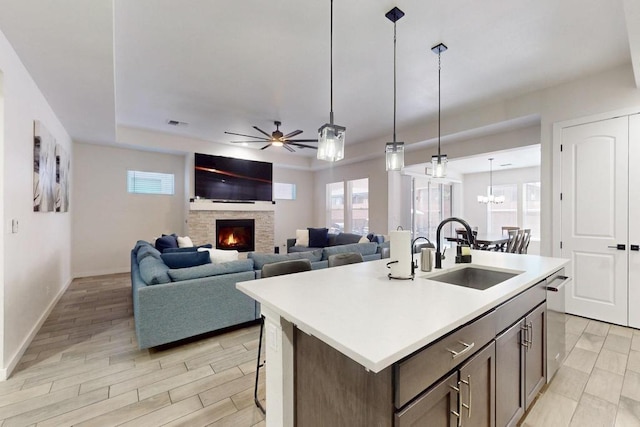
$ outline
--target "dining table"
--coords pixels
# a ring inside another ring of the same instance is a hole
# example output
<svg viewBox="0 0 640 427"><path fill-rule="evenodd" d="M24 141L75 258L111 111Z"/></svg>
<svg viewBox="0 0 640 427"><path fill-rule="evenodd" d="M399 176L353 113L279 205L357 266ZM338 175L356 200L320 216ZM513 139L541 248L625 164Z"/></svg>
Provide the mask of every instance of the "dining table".
<svg viewBox="0 0 640 427"><path fill-rule="evenodd" d="M509 237L502 234L484 234L480 233L473 237L476 245L476 249L485 250L491 250L504 252L507 243L509 239ZM444 240L451 242L458 242L459 238L455 236L446 236Z"/></svg>

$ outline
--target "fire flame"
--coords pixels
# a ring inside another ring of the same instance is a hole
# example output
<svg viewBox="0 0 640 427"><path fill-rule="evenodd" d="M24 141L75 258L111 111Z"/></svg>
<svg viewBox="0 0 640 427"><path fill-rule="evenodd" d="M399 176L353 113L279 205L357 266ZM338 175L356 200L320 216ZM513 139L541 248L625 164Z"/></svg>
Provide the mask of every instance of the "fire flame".
<svg viewBox="0 0 640 427"><path fill-rule="evenodd" d="M234 245L238 243L233 234L232 232L227 239L225 243L227 244L225 245Z"/></svg>

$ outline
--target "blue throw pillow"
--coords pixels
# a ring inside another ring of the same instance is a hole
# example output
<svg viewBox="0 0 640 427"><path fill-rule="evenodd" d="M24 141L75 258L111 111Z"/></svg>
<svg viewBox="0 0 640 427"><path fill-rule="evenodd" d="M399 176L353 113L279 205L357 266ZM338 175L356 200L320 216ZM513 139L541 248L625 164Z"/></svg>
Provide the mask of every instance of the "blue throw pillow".
<svg viewBox="0 0 640 427"><path fill-rule="evenodd" d="M177 239L172 235L163 235L163 236L155 240L155 248L162 253L165 249L170 248L178 248Z"/></svg>
<svg viewBox="0 0 640 427"><path fill-rule="evenodd" d="M192 267L206 264L211 262L209 252L179 252L175 253L163 253L161 257L165 264L171 269L176 269Z"/></svg>
<svg viewBox="0 0 640 427"><path fill-rule="evenodd" d="M328 228L308 228L309 234L309 247L323 248L323 247L327 246L328 240Z"/></svg>

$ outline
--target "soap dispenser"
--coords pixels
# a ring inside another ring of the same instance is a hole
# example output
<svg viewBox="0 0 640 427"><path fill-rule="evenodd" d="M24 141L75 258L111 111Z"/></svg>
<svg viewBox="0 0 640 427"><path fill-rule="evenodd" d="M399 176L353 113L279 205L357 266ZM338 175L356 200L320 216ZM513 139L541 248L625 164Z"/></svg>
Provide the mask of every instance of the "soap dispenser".
<svg viewBox="0 0 640 427"><path fill-rule="evenodd" d="M471 263L472 261L471 251L469 246L467 245L458 245L457 248L457 253L455 259L455 263Z"/></svg>

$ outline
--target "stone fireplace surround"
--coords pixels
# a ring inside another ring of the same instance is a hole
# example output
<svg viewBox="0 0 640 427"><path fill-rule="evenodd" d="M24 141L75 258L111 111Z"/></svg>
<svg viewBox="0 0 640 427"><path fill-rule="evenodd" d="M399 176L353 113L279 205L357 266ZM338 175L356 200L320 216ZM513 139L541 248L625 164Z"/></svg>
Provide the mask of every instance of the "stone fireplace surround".
<svg viewBox="0 0 640 427"><path fill-rule="evenodd" d="M275 206L270 203L222 203L207 201L191 202L188 217L188 233L195 245L211 243L215 246L216 238L216 219L255 219L255 252L273 253L275 244L274 212Z"/></svg>

